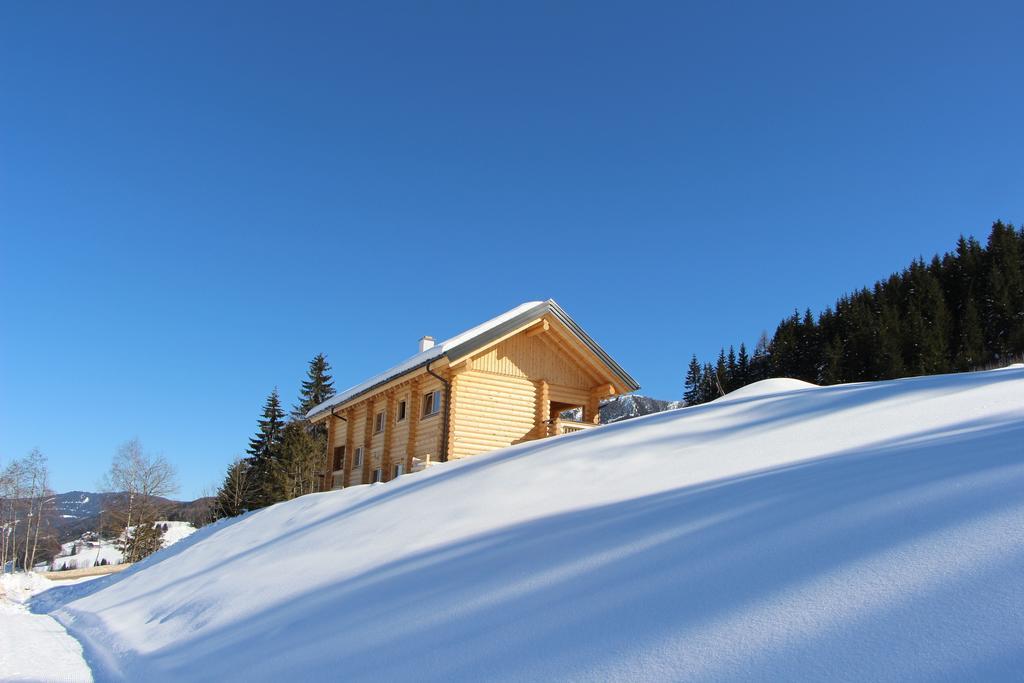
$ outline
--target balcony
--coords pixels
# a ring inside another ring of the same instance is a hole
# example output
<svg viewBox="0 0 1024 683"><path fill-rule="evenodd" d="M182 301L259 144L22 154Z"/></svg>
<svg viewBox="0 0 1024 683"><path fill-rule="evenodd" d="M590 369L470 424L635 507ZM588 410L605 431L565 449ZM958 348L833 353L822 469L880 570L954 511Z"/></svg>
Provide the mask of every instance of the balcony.
<svg viewBox="0 0 1024 683"><path fill-rule="evenodd" d="M599 426L593 423L570 420L559 418L549 421L549 436L554 436L584 431Z"/></svg>

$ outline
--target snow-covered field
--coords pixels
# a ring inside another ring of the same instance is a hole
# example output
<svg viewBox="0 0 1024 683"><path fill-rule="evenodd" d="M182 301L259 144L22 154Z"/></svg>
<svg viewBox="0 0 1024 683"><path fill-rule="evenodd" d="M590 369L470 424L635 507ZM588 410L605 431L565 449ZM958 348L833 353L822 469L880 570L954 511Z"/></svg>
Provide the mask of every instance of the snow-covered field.
<svg viewBox="0 0 1024 683"><path fill-rule="evenodd" d="M122 552L117 546L114 540L104 539L96 541L86 542L79 540L64 543L60 552L49 564L49 571L56 571L87 568L99 565L103 560L112 565L120 564L123 560ZM167 530L162 537L162 547L167 547L189 536L196 529L190 523L179 521L168 521L162 520L155 523L162 525L167 524Z"/></svg>
<svg viewBox="0 0 1024 683"><path fill-rule="evenodd" d="M97 680L430 680L765 680L1020 679L1024 657L1024 367L997 371L819 388L786 379L758 383L712 404L663 413L512 448L402 477L394 482L312 495L209 527L118 575L41 594L33 608L51 610L83 644Z"/></svg>

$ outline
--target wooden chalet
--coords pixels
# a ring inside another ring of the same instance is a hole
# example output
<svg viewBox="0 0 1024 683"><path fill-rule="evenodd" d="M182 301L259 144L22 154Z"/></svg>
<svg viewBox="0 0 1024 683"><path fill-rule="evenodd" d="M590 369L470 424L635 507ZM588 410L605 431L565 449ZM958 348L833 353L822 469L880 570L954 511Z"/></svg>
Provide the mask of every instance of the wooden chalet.
<svg viewBox="0 0 1024 683"><path fill-rule="evenodd" d="M526 303L476 327L436 345L431 337L422 337L418 354L312 409L307 415L313 423L328 423L328 449L325 467L325 489L386 481L437 462L467 457L535 439L596 427L601 399L638 390L638 384L553 300ZM559 415L574 408L581 408L582 421L563 420Z"/></svg>

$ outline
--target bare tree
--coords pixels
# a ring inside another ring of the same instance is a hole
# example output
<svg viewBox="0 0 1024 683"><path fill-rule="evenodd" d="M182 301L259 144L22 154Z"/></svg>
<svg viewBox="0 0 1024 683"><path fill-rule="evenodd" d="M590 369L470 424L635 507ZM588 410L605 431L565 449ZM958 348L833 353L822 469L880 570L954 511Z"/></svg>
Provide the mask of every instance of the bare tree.
<svg viewBox="0 0 1024 683"><path fill-rule="evenodd" d="M48 486L49 475L46 456L36 448L23 460L28 484L27 491L27 510L23 562L23 566L26 570L30 570L34 567L38 551L40 530L48 522L50 517L46 512L51 512L54 497Z"/></svg>
<svg viewBox="0 0 1024 683"><path fill-rule="evenodd" d="M12 571L19 567L29 570L34 566L39 548L40 534L43 529L47 530L42 539L47 542L51 540L49 536L53 499L53 495L48 486L48 471L46 458L38 449L34 449L27 457L10 462L0 473L0 568L11 567Z"/></svg>
<svg viewBox="0 0 1024 683"><path fill-rule="evenodd" d="M20 460L15 460L10 462L4 470L4 522L5 540L3 558L3 566L10 564L12 571L17 569L17 562L19 554L19 524L23 521L24 513L26 482L26 473L24 463Z"/></svg>
<svg viewBox="0 0 1024 683"><path fill-rule="evenodd" d="M112 506L107 510L107 514L120 530L125 562L134 562L142 559L156 549L150 532L162 509L162 498L174 494L178 489L175 469L163 456L147 454L143 449L141 442L136 438L121 445L114 457L109 471L106 477L105 488L118 495L112 497Z"/></svg>
<svg viewBox="0 0 1024 683"><path fill-rule="evenodd" d="M200 493L200 498L193 502L189 509L186 521L190 522L194 527L199 528L211 523L216 520L216 504L217 488L213 485L208 485L203 487Z"/></svg>
<svg viewBox="0 0 1024 683"><path fill-rule="evenodd" d="M17 528L20 504L23 493L23 469L20 461L14 460L7 465L0 474L0 533L0 570L6 571L9 562L13 568L17 552Z"/></svg>

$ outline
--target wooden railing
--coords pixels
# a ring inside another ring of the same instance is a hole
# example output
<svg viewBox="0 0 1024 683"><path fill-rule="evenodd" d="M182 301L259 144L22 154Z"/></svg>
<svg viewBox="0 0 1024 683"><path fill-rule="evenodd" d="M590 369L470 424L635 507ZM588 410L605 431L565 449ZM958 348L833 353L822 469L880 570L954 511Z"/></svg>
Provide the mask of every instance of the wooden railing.
<svg viewBox="0 0 1024 683"><path fill-rule="evenodd" d="M582 431L599 426L591 423L560 419L551 420L551 429L550 433L554 436Z"/></svg>

